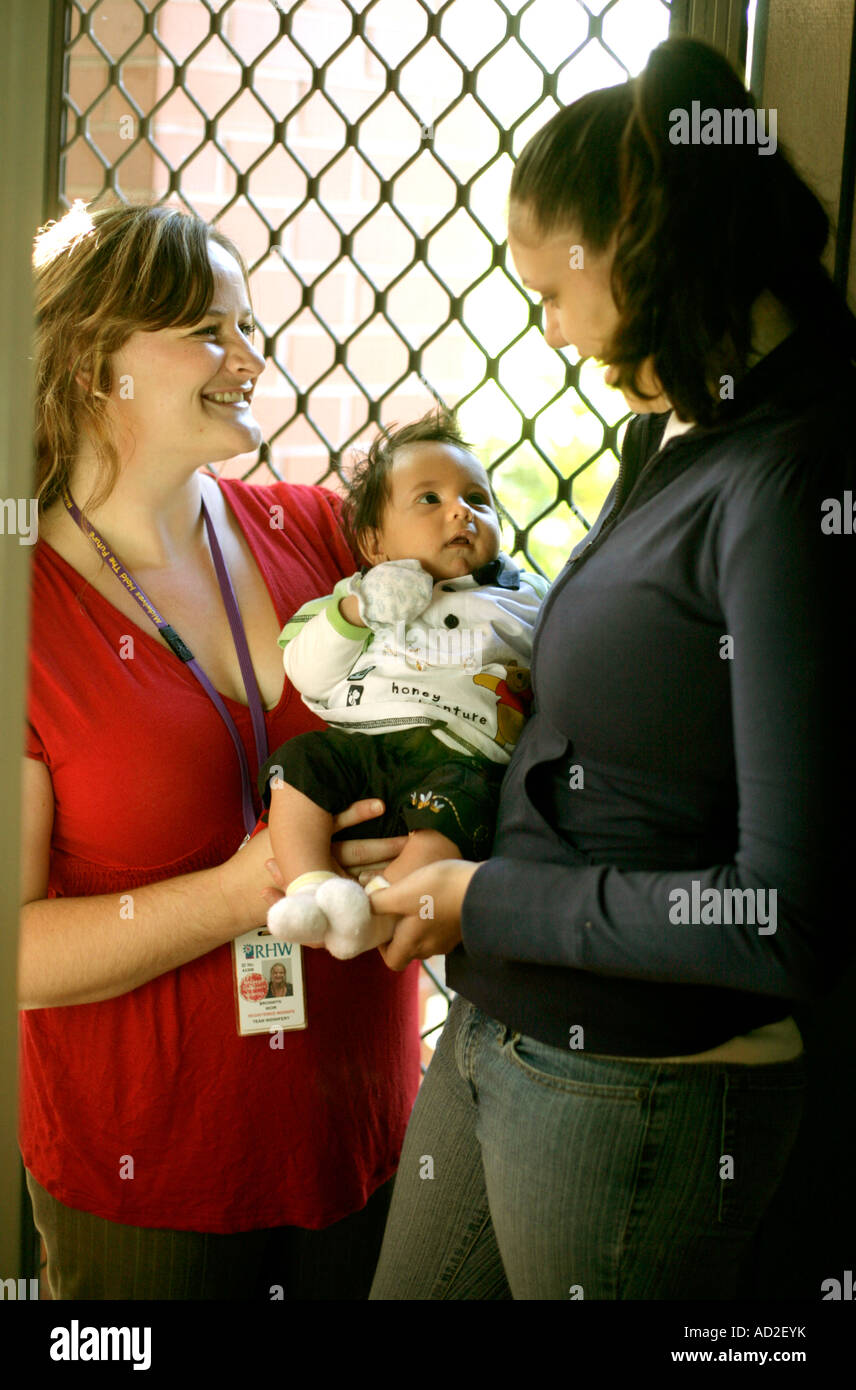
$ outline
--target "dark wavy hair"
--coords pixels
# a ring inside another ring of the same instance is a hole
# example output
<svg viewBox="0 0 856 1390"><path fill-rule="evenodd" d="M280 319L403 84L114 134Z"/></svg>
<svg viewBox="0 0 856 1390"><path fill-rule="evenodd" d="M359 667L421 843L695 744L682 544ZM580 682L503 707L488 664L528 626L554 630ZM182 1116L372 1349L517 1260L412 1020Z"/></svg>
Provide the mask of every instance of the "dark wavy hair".
<svg viewBox="0 0 856 1390"><path fill-rule="evenodd" d="M364 555L363 542L368 531L378 530L382 523L384 510L390 495L389 475L396 452L406 445L430 442L449 445L469 451L471 446L462 437L454 411L439 406L414 422L402 427L393 426L382 431L372 443L367 453L357 460L347 484L347 492L343 507L343 522L348 541L355 554Z"/></svg>
<svg viewBox="0 0 856 1390"><path fill-rule="evenodd" d="M856 323L821 262L831 223L819 200L797 174L780 147L761 155L756 144L677 144L670 141L671 112L699 108L755 110L753 99L721 53L697 40L676 37L654 49L642 74L625 84L590 93L555 115L528 143L515 166L510 189L511 216L521 211L539 238L571 227L594 251L603 251L615 236L611 289L621 318L603 359L619 370L615 385L647 399L638 373L647 358L679 417L710 426L722 411L718 379L727 372L737 382L752 363L751 305L766 288L781 302L799 325L812 324L820 338L856 356Z"/></svg>

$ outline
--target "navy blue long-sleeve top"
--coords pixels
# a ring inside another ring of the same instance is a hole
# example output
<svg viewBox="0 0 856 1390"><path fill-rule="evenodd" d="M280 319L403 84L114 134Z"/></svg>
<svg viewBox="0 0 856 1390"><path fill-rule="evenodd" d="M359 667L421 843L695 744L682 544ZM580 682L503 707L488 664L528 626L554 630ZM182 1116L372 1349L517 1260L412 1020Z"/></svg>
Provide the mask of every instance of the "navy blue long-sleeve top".
<svg viewBox="0 0 856 1390"><path fill-rule="evenodd" d="M543 607L532 654L535 709L504 779L493 857L477 870L465 895L462 944L446 962L450 986L506 1025L562 1048L583 1037L586 1051L629 1056L690 1055L789 1015L796 1000L815 997L834 985L853 938L852 884L854 772L853 669L856 467L849 414L856 398L856 374L846 356L798 330L739 382L725 418L713 428L694 428L659 447L667 416L640 416L627 429L618 479L594 528L572 555Z"/></svg>

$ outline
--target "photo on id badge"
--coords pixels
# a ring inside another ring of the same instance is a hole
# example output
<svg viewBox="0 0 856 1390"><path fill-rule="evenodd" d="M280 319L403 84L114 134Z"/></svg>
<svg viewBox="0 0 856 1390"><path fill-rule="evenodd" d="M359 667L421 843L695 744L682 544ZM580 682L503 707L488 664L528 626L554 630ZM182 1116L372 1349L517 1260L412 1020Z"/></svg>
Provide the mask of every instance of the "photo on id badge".
<svg viewBox="0 0 856 1390"><path fill-rule="evenodd" d="M233 952L237 1029L240 1036L305 1028L307 1024L301 947L296 944L275 940L263 925L244 934L233 940Z"/></svg>

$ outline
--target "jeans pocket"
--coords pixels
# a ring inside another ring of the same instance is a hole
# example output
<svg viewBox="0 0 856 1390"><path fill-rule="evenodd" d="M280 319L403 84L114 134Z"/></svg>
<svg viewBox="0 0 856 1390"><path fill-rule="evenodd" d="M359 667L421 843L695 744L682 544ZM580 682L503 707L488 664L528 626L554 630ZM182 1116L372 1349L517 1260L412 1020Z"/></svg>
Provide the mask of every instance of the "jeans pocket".
<svg viewBox="0 0 856 1390"><path fill-rule="evenodd" d="M744 1084L728 1069L722 1079L722 1119L718 1219L719 1225L736 1231L751 1232L755 1230L780 1184L800 1128L805 1098L805 1083L792 1073L781 1085L773 1084L772 1068L764 1067L764 1073L763 1084Z"/></svg>
<svg viewBox="0 0 856 1390"><path fill-rule="evenodd" d="M624 1066L619 1062L587 1057L577 1051L559 1049L528 1036L514 1033L503 1049L508 1058L532 1081L547 1088L569 1094L628 1103L640 1102L647 1094L648 1087L638 1084L633 1066Z"/></svg>

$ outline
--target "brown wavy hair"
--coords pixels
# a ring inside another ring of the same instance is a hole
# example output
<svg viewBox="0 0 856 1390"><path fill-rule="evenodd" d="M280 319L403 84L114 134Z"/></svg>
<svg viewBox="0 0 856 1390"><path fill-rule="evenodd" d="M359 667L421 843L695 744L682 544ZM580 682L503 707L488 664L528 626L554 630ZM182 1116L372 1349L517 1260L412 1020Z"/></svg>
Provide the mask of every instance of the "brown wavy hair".
<svg viewBox="0 0 856 1390"><path fill-rule="evenodd" d="M215 283L207 246L214 240L235 258L247 283L247 267L233 242L192 214L162 206L117 204L90 211L79 201L63 218L40 229L34 241L36 320L35 365L35 415L36 489L42 511L62 493L84 434L92 441L101 467L101 482L86 504L96 507L110 495L121 463L105 408L113 385L111 358L135 331L149 331L198 323L210 305Z"/></svg>
<svg viewBox="0 0 856 1390"><path fill-rule="evenodd" d="M813 325L821 342L833 342L856 357L856 323L821 262L831 223L818 198L799 177L780 147L762 155L755 144L673 144L669 137L672 111L699 108L755 110L753 99L722 54L696 39L669 39L654 49L642 74L625 84L590 93L555 115L528 143L515 166L510 189L511 216L522 211L539 238L568 228L601 253L615 237L611 290L621 318L603 359L619 370L615 385L648 400L640 373L646 358L680 418L711 426L720 415L719 378L726 373L738 381L752 364L752 304L766 288L784 305L798 325Z"/></svg>

